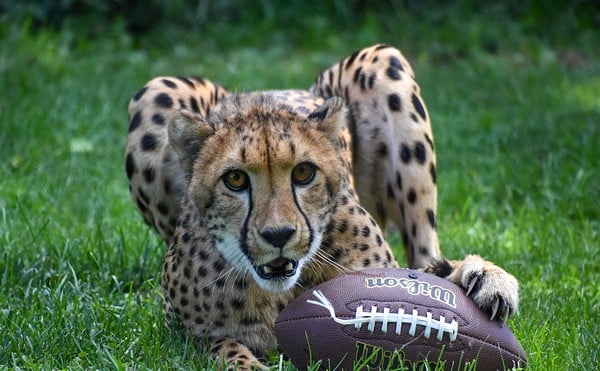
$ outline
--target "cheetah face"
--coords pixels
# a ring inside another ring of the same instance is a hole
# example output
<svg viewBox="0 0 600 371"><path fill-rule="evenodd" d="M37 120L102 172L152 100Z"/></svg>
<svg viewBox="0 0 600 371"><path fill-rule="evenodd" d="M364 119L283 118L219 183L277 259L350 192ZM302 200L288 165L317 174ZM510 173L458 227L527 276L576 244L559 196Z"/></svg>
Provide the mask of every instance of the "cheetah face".
<svg viewBox="0 0 600 371"><path fill-rule="evenodd" d="M337 152L339 127L343 124L345 109L341 99L333 98L307 116L302 116L274 103L259 93L235 99L225 100L219 110L204 118L188 112L181 112L175 116L169 128L170 140L190 175L189 195L217 250L235 269L251 276L261 288L271 291L289 290L296 284L305 265L315 259L322 241L322 237L335 206L344 168Z"/></svg>

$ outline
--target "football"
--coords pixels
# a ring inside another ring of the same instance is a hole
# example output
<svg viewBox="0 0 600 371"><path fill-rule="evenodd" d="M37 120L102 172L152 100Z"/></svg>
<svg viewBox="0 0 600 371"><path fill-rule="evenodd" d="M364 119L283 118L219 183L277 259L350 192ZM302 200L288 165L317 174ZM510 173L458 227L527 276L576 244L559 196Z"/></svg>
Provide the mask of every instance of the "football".
<svg viewBox="0 0 600 371"><path fill-rule="evenodd" d="M321 369L351 370L356 369L407 369L427 363L431 366L441 364L445 370L461 370L468 366L481 370L501 370L526 366L526 356L524 350L507 325L497 320L491 320L465 293L463 289L449 281L427 273L405 269L389 269L385 268L360 271L347 274L323 283L303 293L282 310L275 323L275 332L281 348L297 368L304 369L309 365L320 365Z"/></svg>

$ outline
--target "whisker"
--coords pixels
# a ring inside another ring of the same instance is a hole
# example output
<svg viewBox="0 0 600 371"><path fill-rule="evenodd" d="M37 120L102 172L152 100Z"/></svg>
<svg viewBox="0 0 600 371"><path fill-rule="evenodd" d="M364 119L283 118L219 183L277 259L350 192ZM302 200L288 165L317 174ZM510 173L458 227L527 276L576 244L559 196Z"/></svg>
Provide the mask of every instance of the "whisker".
<svg viewBox="0 0 600 371"><path fill-rule="evenodd" d="M345 274L351 272L352 270L338 263L331 255L324 251L317 251L317 252L316 256L336 269L341 274Z"/></svg>

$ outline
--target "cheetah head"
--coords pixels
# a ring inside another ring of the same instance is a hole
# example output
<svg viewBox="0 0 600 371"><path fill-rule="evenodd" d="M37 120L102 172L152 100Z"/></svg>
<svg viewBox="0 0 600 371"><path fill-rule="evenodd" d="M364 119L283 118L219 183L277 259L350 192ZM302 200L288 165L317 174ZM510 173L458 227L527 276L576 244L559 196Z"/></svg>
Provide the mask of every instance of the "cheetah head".
<svg viewBox="0 0 600 371"><path fill-rule="evenodd" d="M347 111L341 98L331 98L309 114L300 114L260 93L233 96L222 101L218 107L206 117L187 111L181 111L175 114L169 124L169 139L178 154L189 181L186 192L217 250L236 270L249 274L262 289L270 291L289 290L297 284L302 270L318 253L324 233L336 204L339 190L347 179L345 168L339 154L339 136Z"/></svg>

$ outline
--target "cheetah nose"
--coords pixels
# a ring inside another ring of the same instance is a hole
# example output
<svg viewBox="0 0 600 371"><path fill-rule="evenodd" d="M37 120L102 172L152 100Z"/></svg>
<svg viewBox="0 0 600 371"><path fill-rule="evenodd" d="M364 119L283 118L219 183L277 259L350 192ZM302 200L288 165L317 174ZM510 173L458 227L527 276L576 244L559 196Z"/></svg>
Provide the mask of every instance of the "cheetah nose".
<svg viewBox="0 0 600 371"><path fill-rule="evenodd" d="M275 247L280 248L280 249L284 247L296 230L296 228L292 226L285 226L280 228L264 227L260 232L261 237Z"/></svg>

